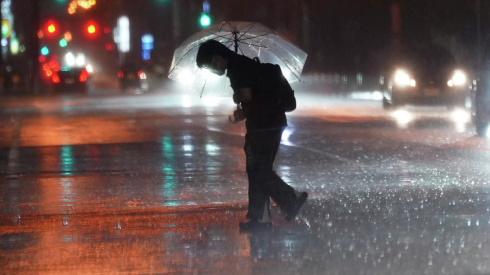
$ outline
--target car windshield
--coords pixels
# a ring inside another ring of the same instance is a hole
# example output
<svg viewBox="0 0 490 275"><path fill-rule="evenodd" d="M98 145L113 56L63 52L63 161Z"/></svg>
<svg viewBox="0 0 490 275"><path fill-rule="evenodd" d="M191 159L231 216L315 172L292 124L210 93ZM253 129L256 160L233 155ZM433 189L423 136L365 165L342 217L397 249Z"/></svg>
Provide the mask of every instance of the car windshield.
<svg viewBox="0 0 490 275"><path fill-rule="evenodd" d="M438 73L443 72L449 70L453 70L457 68L457 63L453 55L448 50L443 47L439 46L426 46L424 47L419 47L414 49L408 50L402 54L399 64L412 68L424 74L431 73Z"/></svg>

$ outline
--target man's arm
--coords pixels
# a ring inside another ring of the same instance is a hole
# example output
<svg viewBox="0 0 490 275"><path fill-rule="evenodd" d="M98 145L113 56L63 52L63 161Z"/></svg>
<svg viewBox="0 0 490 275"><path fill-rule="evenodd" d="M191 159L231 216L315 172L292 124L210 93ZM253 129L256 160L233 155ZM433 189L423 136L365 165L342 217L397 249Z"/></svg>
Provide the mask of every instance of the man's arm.
<svg viewBox="0 0 490 275"><path fill-rule="evenodd" d="M250 101L252 97L252 95L251 88L243 88L236 91L233 96L233 99L236 104L242 103L246 103Z"/></svg>

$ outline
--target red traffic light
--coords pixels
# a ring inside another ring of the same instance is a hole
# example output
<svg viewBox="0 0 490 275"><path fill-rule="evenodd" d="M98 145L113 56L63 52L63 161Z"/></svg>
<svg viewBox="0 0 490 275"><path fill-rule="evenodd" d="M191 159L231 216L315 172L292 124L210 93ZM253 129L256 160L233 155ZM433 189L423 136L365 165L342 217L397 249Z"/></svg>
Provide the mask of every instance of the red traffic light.
<svg viewBox="0 0 490 275"><path fill-rule="evenodd" d="M96 31L96 27L92 24L88 26L87 31L89 34L94 34Z"/></svg>
<svg viewBox="0 0 490 275"><path fill-rule="evenodd" d="M54 33L56 30L56 26L54 24L50 24L47 28L48 32L50 33Z"/></svg>
<svg viewBox="0 0 490 275"><path fill-rule="evenodd" d="M44 28L44 33L50 36L56 35L56 34L58 31L58 25L55 21L51 20L47 21ZM39 32L38 35L39 37ZM42 33L41 31L40 33Z"/></svg>
<svg viewBox="0 0 490 275"><path fill-rule="evenodd" d="M85 32L88 36L93 37L97 35L99 31L99 27L95 22L91 21L90 21L85 25Z"/></svg>

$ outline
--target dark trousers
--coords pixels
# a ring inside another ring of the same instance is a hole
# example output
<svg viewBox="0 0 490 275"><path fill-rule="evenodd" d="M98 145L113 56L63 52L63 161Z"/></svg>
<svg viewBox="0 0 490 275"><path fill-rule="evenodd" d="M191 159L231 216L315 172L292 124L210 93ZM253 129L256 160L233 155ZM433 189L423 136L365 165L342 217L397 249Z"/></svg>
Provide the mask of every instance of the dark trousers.
<svg viewBox="0 0 490 275"><path fill-rule="evenodd" d="M245 145L244 149L246 156L246 166L249 182L249 211L246 217L253 219L262 220L265 211L269 211L269 198L272 198L282 210L287 211L293 207L296 197L294 189L283 181L273 170L273 165L281 140L282 133L284 129L274 129L276 130L256 131L247 133L245 137Z"/></svg>

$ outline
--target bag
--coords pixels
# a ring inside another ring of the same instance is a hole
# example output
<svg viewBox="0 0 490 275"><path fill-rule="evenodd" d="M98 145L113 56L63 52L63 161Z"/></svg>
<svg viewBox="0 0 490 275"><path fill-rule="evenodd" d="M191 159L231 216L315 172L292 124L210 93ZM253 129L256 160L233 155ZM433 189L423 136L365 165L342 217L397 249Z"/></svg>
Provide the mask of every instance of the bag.
<svg viewBox="0 0 490 275"><path fill-rule="evenodd" d="M265 93L271 95L275 99L285 112L293 112L296 108L296 100L294 95L294 91L289 84L289 83L283 74L280 66L276 64L264 63L260 63L259 59L255 56L254 60L259 63L259 71L258 69L259 77L258 76L259 81L257 89L260 93Z"/></svg>

